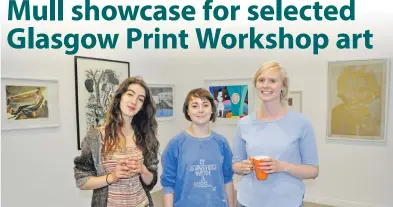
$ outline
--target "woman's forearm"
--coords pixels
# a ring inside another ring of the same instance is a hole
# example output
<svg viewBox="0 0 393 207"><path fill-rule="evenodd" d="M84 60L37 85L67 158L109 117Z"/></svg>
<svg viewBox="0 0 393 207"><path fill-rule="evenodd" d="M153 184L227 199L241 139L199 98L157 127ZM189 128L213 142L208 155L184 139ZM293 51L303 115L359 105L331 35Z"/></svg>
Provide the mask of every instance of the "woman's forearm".
<svg viewBox="0 0 393 207"><path fill-rule="evenodd" d="M168 194L164 194L163 200L164 200L163 206L166 207L173 207L173 202L174 194L172 193Z"/></svg>
<svg viewBox="0 0 393 207"><path fill-rule="evenodd" d="M233 182L228 182L230 183L225 184L225 190L227 198L228 204L229 207L235 207L235 199L234 190L234 186Z"/></svg>
<svg viewBox="0 0 393 207"><path fill-rule="evenodd" d="M291 175L300 179L314 179L317 177L318 177L319 172L319 168L314 166L308 165L299 165L283 162L281 163L282 167L282 170L287 173Z"/></svg>
<svg viewBox="0 0 393 207"><path fill-rule="evenodd" d="M85 184L84 184L79 188L82 190L92 190L104 187L111 183L115 182L113 176L113 174L109 174L107 179L107 175L101 176L95 177L97 176L92 176L87 180ZM107 182L108 180L108 183Z"/></svg>
<svg viewBox="0 0 393 207"><path fill-rule="evenodd" d="M141 177L145 185L150 185L153 180L153 174L145 167L143 168L145 168L143 172L141 173Z"/></svg>
<svg viewBox="0 0 393 207"><path fill-rule="evenodd" d="M232 168L234 173L240 175L244 175L241 169L241 162L237 162L232 164Z"/></svg>

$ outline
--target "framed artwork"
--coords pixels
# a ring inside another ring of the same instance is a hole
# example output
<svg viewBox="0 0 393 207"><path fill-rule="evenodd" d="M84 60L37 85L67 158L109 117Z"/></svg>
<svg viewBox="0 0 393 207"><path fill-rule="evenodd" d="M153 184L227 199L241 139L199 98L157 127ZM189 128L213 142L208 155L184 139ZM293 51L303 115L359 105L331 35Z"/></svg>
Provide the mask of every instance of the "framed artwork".
<svg viewBox="0 0 393 207"><path fill-rule="evenodd" d="M389 79L389 63L387 59L376 59L372 60L359 60L332 62L328 62L328 108L327 139L337 139L369 141L385 141L386 137L387 103Z"/></svg>
<svg viewBox="0 0 393 207"><path fill-rule="evenodd" d="M174 118L174 110L175 96L174 85L166 85L150 84L149 87L151 91L154 102L155 102L157 111L156 112L156 117L158 121L170 120Z"/></svg>
<svg viewBox="0 0 393 207"><path fill-rule="evenodd" d="M215 103L217 107L217 118L216 122L224 124L236 124L239 119L249 114L250 110L254 109L254 92L253 88L252 79L222 79L224 80L207 79L204 84L206 89L208 89L212 95Z"/></svg>
<svg viewBox="0 0 393 207"><path fill-rule="evenodd" d="M294 110L298 112L302 112L302 91L289 91L288 96L288 103L289 107L293 108Z"/></svg>
<svg viewBox="0 0 393 207"><path fill-rule="evenodd" d="M81 147L81 143L88 131L103 124L104 124L107 110L112 100L113 94L121 82L130 76L130 69L129 62L86 57L76 56L74 57L75 75L76 105L77 131L77 146L80 151Z"/></svg>
<svg viewBox="0 0 393 207"><path fill-rule="evenodd" d="M10 77L2 77L1 86L2 84L2 107L5 107L1 110L2 114L2 130L34 129L37 128L60 127L59 105L58 94L58 80L54 79Z"/></svg>

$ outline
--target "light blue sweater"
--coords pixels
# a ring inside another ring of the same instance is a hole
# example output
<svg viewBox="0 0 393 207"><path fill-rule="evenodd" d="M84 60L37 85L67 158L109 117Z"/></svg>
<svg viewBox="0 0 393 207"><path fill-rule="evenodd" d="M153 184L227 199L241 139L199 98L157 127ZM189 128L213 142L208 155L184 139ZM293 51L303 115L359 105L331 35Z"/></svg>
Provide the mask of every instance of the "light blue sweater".
<svg viewBox="0 0 393 207"><path fill-rule="evenodd" d="M225 190L225 184L232 181L233 175L232 166L232 152L226 139L218 133L212 132L210 137L204 138L196 138L183 131L172 139L164 150L162 157L162 162L163 172L161 176L161 182L164 194L174 193L174 207L227 207L228 205Z"/></svg>
<svg viewBox="0 0 393 207"><path fill-rule="evenodd" d="M281 119L274 121L266 121L258 120L255 112L248 115L240 120L237 127L237 132L234 141L233 162L239 162L247 159L252 156L266 155L278 160L294 164L299 164L319 166L317 151L316 142L312 126L306 117L301 113L290 110L290 112ZM302 180L285 173L271 173L266 181L260 181L255 178L255 171L243 177L239 183L237 197L238 202L247 207L297 207L301 206L305 191L305 187Z"/></svg>

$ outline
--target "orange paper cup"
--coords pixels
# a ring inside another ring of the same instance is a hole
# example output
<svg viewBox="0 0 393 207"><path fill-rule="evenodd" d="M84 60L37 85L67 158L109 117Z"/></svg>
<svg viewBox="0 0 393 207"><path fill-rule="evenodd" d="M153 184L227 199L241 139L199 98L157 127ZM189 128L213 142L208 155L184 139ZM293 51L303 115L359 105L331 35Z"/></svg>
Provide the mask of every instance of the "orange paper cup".
<svg viewBox="0 0 393 207"><path fill-rule="evenodd" d="M268 156L258 156L251 158L251 160L253 163L256 174L256 178L259 180L266 180L268 178L268 174L264 172L258 167L261 162L263 162L264 159L269 158L271 157Z"/></svg>

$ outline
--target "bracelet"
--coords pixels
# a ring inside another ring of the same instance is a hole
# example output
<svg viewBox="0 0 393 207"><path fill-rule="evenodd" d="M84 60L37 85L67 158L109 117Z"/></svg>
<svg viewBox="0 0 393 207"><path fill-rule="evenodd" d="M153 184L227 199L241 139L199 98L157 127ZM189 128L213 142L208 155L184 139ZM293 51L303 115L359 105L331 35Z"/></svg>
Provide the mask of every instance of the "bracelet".
<svg viewBox="0 0 393 207"><path fill-rule="evenodd" d="M108 173L106 176L106 182L108 185L112 185L108 182L108 176L112 173Z"/></svg>
<svg viewBox="0 0 393 207"><path fill-rule="evenodd" d="M290 166L287 166L284 170L285 173L290 173Z"/></svg>

